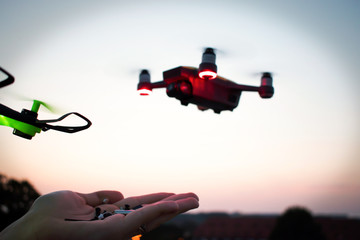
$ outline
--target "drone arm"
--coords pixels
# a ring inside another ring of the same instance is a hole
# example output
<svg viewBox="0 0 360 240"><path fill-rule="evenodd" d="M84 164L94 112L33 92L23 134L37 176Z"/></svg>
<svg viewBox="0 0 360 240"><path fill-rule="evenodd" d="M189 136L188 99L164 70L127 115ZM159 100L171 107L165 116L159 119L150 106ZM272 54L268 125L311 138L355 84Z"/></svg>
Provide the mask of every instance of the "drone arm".
<svg viewBox="0 0 360 240"><path fill-rule="evenodd" d="M14 110L2 104L0 104L0 115L2 115L8 118L10 118L19 121L24 122L30 124L34 123L34 121L31 121L31 119L21 114L21 113Z"/></svg>
<svg viewBox="0 0 360 240"><path fill-rule="evenodd" d="M260 87L246 85L242 85L238 84L237 85L233 87L233 89L243 91L247 91L258 92L260 88Z"/></svg>
<svg viewBox="0 0 360 240"><path fill-rule="evenodd" d="M40 133L41 132L41 128L37 126L34 126L35 122L31 120L31 119L20 113L16 111L1 104L0 105L0 125L7 126L13 128L26 134L31 136L35 136L36 133Z"/></svg>
<svg viewBox="0 0 360 240"><path fill-rule="evenodd" d="M92 125L91 121L82 115L76 112L72 112L64 115L57 119L49 120L37 120L37 123L42 126L42 130L45 131L49 130L50 129L68 133L73 133L84 130L88 128ZM79 117L85 121L86 123L86 125L82 126L61 126L51 125L47 123L52 123L61 121L72 114L73 114Z"/></svg>
<svg viewBox="0 0 360 240"><path fill-rule="evenodd" d="M151 89L160 88L165 88L167 85L165 81L161 81L157 82L151 83L151 86L150 84Z"/></svg>
<svg viewBox="0 0 360 240"><path fill-rule="evenodd" d="M244 85L237 85L232 89L243 91L247 91L258 92L261 98L270 98L273 96L274 92L274 88L270 85L268 86L264 85L259 87Z"/></svg>
<svg viewBox="0 0 360 240"><path fill-rule="evenodd" d="M50 129L68 133L73 133L84 130L90 127L92 123L87 118L80 114L75 112L68 113L57 119L49 120L37 120L36 117L38 115L33 116L25 114L23 114L5 106L5 105L0 104L0 125L8 126L17 130L27 135L26 138L31 139L36 133L40 133L41 130L46 131ZM86 125L82 126L55 126L47 123L52 123L60 121L73 114L86 121ZM31 111L26 110L27 113Z"/></svg>
<svg viewBox="0 0 360 240"><path fill-rule="evenodd" d="M2 115L0 115L0 125L7 126L13 128L26 134L31 136L35 136L36 133L40 133L41 131L41 129L32 125L19 121L16 120Z"/></svg>
<svg viewBox="0 0 360 240"><path fill-rule="evenodd" d="M4 73L6 76L7 74L7 78L4 80L0 82L0 88L4 87L13 83L15 79L14 78L11 74L4 69L0 67L0 71Z"/></svg>

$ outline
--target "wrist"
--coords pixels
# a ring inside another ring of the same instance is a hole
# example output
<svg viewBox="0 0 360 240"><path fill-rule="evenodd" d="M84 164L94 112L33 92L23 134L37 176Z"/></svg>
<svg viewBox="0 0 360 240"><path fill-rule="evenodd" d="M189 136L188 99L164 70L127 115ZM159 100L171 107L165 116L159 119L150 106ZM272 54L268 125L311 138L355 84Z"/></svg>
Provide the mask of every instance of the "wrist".
<svg viewBox="0 0 360 240"><path fill-rule="evenodd" d="M0 239L4 240L11 239L20 239L18 240L27 239L35 239L36 237L35 232L36 232L35 228L34 223L32 223L28 217L28 213L16 221L11 224L2 231L0 233Z"/></svg>

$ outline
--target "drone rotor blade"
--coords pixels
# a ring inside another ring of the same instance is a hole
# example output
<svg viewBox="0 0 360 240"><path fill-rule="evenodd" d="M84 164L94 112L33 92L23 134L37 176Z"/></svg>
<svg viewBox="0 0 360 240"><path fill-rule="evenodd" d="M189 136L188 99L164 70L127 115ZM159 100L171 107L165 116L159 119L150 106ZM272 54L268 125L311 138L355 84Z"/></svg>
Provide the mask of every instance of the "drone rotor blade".
<svg viewBox="0 0 360 240"><path fill-rule="evenodd" d="M209 47L203 47L201 48L202 52L203 52L207 51L205 50L209 48L213 50L216 55L220 54L218 55L223 56L227 56L229 54L228 51L221 49L223 48Z"/></svg>
<svg viewBox="0 0 360 240"><path fill-rule="evenodd" d="M251 72L250 75L252 77L259 77L265 74L271 74L269 75L273 76L277 74L272 71L253 71L255 72Z"/></svg>
<svg viewBox="0 0 360 240"><path fill-rule="evenodd" d="M36 112L38 111L41 105L47 109L49 111L53 113L57 113L64 112L58 108L53 106L53 105L40 100L24 96L24 95L18 93L10 92L6 95L9 95L11 98L16 99L22 101L30 102L34 103L32 105L33 110Z"/></svg>
<svg viewBox="0 0 360 240"><path fill-rule="evenodd" d="M39 100L33 100L33 107L34 107L39 109L41 105L47 109L51 112L53 113L60 112L58 111L60 110L55 107L49 104Z"/></svg>

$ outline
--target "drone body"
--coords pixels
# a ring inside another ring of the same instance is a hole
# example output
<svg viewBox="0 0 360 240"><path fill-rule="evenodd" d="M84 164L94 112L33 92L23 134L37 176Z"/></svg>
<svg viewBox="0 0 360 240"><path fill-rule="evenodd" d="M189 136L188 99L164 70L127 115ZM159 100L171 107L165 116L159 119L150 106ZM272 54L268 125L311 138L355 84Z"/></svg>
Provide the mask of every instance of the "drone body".
<svg viewBox="0 0 360 240"><path fill-rule="evenodd" d="M238 105L242 91L251 91L258 92L261 98L271 98L274 93L274 89L272 85L272 78L271 73L265 72L262 74L260 86L255 86L241 85L224 78L217 75L217 67L215 64L215 54L213 49L207 48L203 54L202 61L198 68L180 66L163 72L163 81L151 83L150 80L150 73L146 70L142 70L140 74L140 80L138 86L139 95L148 95L154 88L166 88L167 95L180 100L181 104L186 106L190 103L197 105L199 110L213 109L214 113L220 113L221 111L228 110L232 111Z"/></svg>

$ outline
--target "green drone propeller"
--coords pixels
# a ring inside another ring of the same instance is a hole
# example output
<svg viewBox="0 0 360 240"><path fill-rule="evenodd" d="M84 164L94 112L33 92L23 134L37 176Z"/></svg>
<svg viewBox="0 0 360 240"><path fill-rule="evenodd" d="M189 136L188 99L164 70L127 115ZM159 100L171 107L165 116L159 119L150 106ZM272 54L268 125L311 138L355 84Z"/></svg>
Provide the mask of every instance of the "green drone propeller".
<svg viewBox="0 0 360 240"><path fill-rule="evenodd" d="M80 114L76 112L68 113L64 115L57 119L45 120L38 120L37 118L39 109L41 105L50 110L54 109L49 105L44 102L37 100L33 100L33 104L31 110L23 109L20 113L4 105L0 104L0 125L6 126L10 127L14 129L13 134L30 140L37 133L51 129L63 132L72 133L84 130L90 127L92 123L87 118ZM83 126L61 126L48 124L61 121L71 115L76 115L82 119L87 123ZM8 85L14 83L14 77L4 69L0 67L0 71L4 73L7 77L6 79L0 82L0 88Z"/></svg>

